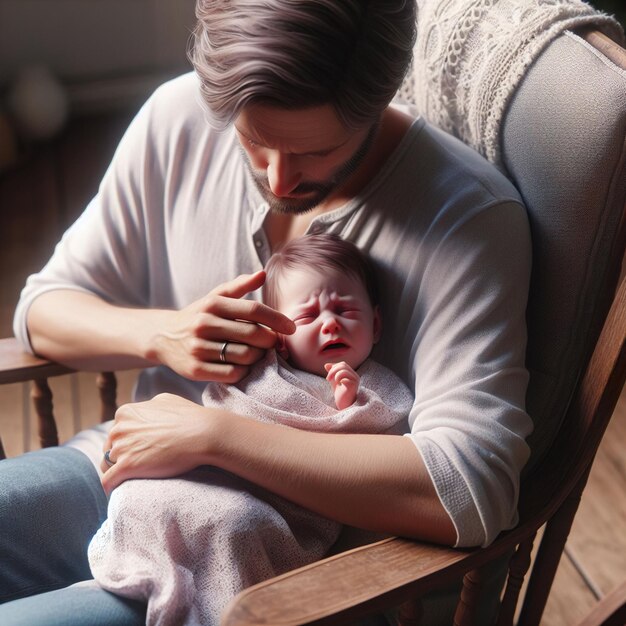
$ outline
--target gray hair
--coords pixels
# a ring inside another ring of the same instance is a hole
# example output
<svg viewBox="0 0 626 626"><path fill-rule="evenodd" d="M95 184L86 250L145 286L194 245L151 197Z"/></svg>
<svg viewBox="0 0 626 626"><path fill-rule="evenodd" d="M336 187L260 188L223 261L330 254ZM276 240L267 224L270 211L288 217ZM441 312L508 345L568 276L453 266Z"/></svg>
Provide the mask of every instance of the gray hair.
<svg viewBox="0 0 626 626"><path fill-rule="evenodd" d="M331 104L346 127L353 129L365 127L376 122L397 91L410 64L415 36L415 0L197 0L196 9L197 22L189 55L201 83L201 93L214 126L223 129L236 118L244 107L252 102L293 110Z"/></svg>

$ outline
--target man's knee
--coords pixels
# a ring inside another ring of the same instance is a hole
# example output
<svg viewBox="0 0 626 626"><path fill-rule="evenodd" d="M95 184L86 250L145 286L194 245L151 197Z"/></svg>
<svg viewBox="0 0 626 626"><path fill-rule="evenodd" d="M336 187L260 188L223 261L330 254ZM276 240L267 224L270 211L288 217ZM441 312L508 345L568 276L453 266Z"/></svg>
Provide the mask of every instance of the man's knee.
<svg viewBox="0 0 626 626"><path fill-rule="evenodd" d="M0 623L15 626L74 626L143 626L145 622L145 604L117 596L101 589L94 583L87 583L86 586L78 586L62 589L15 601L0 606Z"/></svg>
<svg viewBox="0 0 626 626"><path fill-rule="evenodd" d="M51 448L0 461L0 551L3 555L3 566L0 575L0 602L55 588L90 577L86 556L88 542L106 516L107 502L95 469L83 453L67 448Z"/></svg>

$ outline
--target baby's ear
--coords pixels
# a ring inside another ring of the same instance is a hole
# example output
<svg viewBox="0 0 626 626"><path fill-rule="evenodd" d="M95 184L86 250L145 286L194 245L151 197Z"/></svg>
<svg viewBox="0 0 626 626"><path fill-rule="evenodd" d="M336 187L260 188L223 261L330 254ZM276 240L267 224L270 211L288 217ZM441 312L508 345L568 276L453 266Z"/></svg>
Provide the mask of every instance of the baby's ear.
<svg viewBox="0 0 626 626"><path fill-rule="evenodd" d="M373 327L373 337L374 343L377 343L380 339L382 332L382 319L380 311L380 307L378 305L374 308Z"/></svg>
<svg viewBox="0 0 626 626"><path fill-rule="evenodd" d="M288 360L289 354L286 343L285 336L281 334L278 334L278 338L276 343L275 348L279 356L281 356L284 360Z"/></svg>

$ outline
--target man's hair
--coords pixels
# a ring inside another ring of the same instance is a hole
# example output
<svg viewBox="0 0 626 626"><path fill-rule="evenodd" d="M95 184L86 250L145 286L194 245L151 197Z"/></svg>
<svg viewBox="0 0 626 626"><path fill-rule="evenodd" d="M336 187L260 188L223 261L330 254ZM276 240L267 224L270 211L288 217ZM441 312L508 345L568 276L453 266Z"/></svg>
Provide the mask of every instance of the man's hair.
<svg viewBox="0 0 626 626"><path fill-rule="evenodd" d="M265 267L267 276L263 289L263 302L276 309L280 290L279 281L288 270L296 270L313 271L317 273L331 272L349 275L362 283L373 307L378 301L373 270L370 262L363 252L352 243L333 234L317 234L304 236L291 240L271 256Z"/></svg>
<svg viewBox="0 0 626 626"><path fill-rule="evenodd" d="M201 92L214 127L223 129L236 118L247 104L258 103L294 110L329 104L333 106L339 118L347 128L356 130L376 122L397 91L410 64L415 36L415 0L197 0L196 9L197 22L189 55L201 83Z"/></svg>

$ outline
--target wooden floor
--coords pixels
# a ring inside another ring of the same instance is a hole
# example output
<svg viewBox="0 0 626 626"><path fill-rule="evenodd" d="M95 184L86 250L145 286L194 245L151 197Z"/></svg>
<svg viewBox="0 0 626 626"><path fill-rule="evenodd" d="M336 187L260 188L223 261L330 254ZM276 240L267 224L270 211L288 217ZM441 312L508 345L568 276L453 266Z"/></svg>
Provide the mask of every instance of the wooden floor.
<svg viewBox="0 0 626 626"><path fill-rule="evenodd" d="M130 113L123 112L110 116L74 120L60 139L32 150L10 169L0 173L0 336L10 336L12 314L21 288L27 276L43 265L63 231L82 210L94 193L120 136L130 119ZM606 594L626 579L626 395L624 393L597 457L542 623L546 626L569 626L577 623L593 605L596 599ZM96 398L92 375L81 374L52 381L61 440L65 440L78 429L94 422ZM32 422L27 388L19 385L0 386L0 431L8 456L14 456L31 447L37 447L35 428ZM120 399L124 401L130 398L134 373L120 375Z"/></svg>

